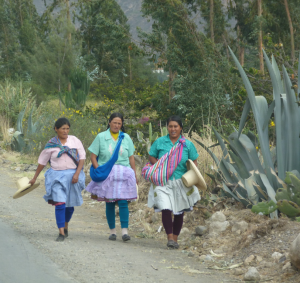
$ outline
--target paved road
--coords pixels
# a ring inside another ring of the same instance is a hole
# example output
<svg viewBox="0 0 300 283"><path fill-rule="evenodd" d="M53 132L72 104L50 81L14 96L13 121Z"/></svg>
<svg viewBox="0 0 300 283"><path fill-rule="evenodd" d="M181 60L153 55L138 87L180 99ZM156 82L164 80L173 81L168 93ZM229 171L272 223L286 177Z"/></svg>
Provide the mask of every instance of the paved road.
<svg viewBox="0 0 300 283"><path fill-rule="evenodd" d="M16 232L7 224L0 219L0 283L72 283L76 283L77 281L73 279L66 273L60 270L58 266L33 246L27 239Z"/></svg>

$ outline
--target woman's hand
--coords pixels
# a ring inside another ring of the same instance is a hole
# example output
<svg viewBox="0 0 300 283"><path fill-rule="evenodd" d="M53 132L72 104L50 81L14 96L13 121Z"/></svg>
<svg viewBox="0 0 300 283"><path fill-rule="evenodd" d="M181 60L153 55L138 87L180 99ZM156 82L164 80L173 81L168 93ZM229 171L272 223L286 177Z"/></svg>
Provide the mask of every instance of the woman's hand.
<svg viewBox="0 0 300 283"><path fill-rule="evenodd" d="M73 184L77 183L79 178L79 174L75 173L73 176L72 181Z"/></svg>
<svg viewBox="0 0 300 283"><path fill-rule="evenodd" d="M29 182L31 185L31 186L34 185L35 181L36 183L36 178L31 179Z"/></svg>

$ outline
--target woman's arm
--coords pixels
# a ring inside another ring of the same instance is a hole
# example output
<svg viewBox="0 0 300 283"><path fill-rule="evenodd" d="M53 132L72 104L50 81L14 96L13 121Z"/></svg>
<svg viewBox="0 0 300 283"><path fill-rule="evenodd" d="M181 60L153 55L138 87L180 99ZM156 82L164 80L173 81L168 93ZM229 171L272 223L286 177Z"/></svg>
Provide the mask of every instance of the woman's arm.
<svg viewBox="0 0 300 283"><path fill-rule="evenodd" d="M158 159L152 156L149 156L149 160L152 165L156 163L158 160Z"/></svg>
<svg viewBox="0 0 300 283"><path fill-rule="evenodd" d="M97 155L96 155L93 153L91 153L91 160L92 164L95 169L98 168L99 164L98 166L97 158Z"/></svg>
<svg viewBox="0 0 300 283"><path fill-rule="evenodd" d="M198 159L194 160L193 161L197 168L198 168L198 165L197 160Z"/></svg>
<svg viewBox="0 0 300 283"><path fill-rule="evenodd" d="M36 180L40 173L43 169L45 166L46 165L43 165L39 164L36 170L36 172L32 180L29 181L29 182L32 186L36 181Z"/></svg>
<svg viewBox="0 0 300 283"><path fill-rule="evenodd" d="M136 169L135 164L134 155L131 155L129 158L129 162L131 167L133 170L135 174L136 182L138 185L138 180L136 174Z"/></svg>
<svg viewBox="0 0 300 283"><path fill-rule="evenodd" d="M85 159L84 161L84 159L80 159L78 164L77 169L74 175L73 174L72 182L73 184L78 182L79 178L79 175L83 167Z"/></svg>

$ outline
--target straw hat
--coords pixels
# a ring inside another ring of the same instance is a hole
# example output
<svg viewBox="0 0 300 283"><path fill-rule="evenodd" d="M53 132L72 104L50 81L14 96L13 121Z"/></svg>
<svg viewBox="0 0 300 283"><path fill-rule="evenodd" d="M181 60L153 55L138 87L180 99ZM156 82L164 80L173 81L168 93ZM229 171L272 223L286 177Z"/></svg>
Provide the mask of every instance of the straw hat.
<svg viewBox="0 0 300 283"><path fill-rule="evenodd" d="M13 196L13 200L14 199L21 197L26 194L30 192L36 188L40 185L40 183L36 183L33 185L29 184L29 180L30 181L27 177L23 177L16 182L18 190Z"/></svg>
<svg viewBox="0 0 300 283"><path fill-rule="evenodd" d="M205 191L207 188L206 183L203 177L198 169L192 160L188 159L187 163L187 167L188 171L182 176L182 180L184 184L186 187L190 187L193 185L194 185L199 189Z"/></svg>

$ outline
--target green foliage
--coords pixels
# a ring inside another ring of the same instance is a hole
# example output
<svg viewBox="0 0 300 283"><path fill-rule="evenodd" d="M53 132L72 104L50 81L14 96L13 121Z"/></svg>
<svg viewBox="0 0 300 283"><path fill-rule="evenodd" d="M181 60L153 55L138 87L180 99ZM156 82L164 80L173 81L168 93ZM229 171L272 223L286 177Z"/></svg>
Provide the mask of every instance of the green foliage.
<svg viewBox="0 0 300 283"><path fill-rule="evenodd" d="M31 107L34 101L34 97L30 89L31 88L24 88L22 82L12 82L7 79L4 83L0 84L0 115L4 116L8 118L11 125L16 124L18 115L23 110L24 106Z"/></svg>
<svg viewBox="0 0 300 283"><path fill-rule="evenodd" d="M221 135L214 129L214 133L223 152L223 157L220 161L208 148L205 148L213 158L218 166L218 171L223 175L223 188L226 194L240 201L246 206L252 206L263 200L271 200L277 203L276 193L277 189L285 185L283 181L284 177L284 172L294 170L300 171L300 164L299 137L300 129L298 125L300 112L297 103L294 91L291 87L291 83L284 67L283 68L284 79L283 84L276 62L272 57L272 64L264 53L266 62L272 81L274 97L270 106L268 107L266 99L261 96L255 96L253 89L244 71L232 51L230 50L233 58L238 68L244 83L247 93L247 98L243 111L238 130L227 137ZM255 137L250 131L246 135L242 133L249 111L252 110L258 134L258 139L260 147L260 153L256 145ZM276 149L271 150L269 144L268 126L273 112L275 117L276 137ZM300 181L292 174L286 174L294 188L290 199L295 202L300 201L300 190L298 195L295 190L296 187L300 189ZM297 209L293 204L286 200L278 205L278 209L283 209L284 213L288 211L294 215ZM283 191L279 189L277 197L284 195ZM287 151L284 144L289 145ZM278 177L275 172L276 168L278 171ZM228 144L229 148L225 145L225 141Z"/></svg>
<svg viewBox="0 0 300 283"><path fill-rule="evenodd" d="M274 201L270 200L269 202L261 202L256 205L252 206L251 212L258 214L268 215L275 211L276 211L277 207L276 203Z"/></svg>
<svg viewBox="0 0 300 283"><path fill-rule="evenodd" d="M65 92L64 95L64 100L62 95L60 92L59 95L60 99L67 108L82 109L85 107L87 97L89 93L90 85L90 81L87 76L86 72L77 68L76 69L72 71L70 76L71 86L71 92Z"/></svg>

